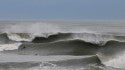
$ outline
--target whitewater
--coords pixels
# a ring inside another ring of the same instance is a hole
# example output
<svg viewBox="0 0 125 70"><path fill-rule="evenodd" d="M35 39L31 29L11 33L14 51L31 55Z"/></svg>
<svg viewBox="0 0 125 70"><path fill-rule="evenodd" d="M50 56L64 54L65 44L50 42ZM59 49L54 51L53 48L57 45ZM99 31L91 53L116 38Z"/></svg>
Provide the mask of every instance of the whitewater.
<svg viewBox="0 0 125 70"><path fill-rule="evenodd" d="M49 21L45 20L41 21L11 21L7 20L9 21L0 21L0 70L124 70L125 68L125 39L125 21L121 20L86 20L82 21L78 20L79 21L58 20L54 21L54 20Z"/></svg>

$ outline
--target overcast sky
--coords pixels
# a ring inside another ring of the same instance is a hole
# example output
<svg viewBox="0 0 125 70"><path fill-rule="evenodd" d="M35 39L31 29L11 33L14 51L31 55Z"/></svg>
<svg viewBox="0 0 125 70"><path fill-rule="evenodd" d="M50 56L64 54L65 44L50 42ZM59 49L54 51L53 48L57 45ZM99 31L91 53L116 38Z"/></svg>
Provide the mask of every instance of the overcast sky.
<svg viewBox="0 0 125 70"><path fill-rule="evenodd" d="M125 0L0 0L0 19L125 19Z"/></svg>

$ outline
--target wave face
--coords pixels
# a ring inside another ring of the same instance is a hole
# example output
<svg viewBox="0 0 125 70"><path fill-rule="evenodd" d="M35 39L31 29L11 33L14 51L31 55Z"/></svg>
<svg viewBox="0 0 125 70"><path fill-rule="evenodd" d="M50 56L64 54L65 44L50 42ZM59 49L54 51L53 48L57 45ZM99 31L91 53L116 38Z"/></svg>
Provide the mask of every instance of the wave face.
<svg viewBox="0 0 125 70"><path fill-rule="evenodd" d="M22 21L2 21L0 25L0 52L1 58L0 56L0 69L6 70L17 69L26 70L39 69L39 67L43 70L56 70L60 69L65 70L124 70L125 61L124 57L125 51L124 45L125 47L125 26L123 21L92 21L78 22L50 21ZM11 62L7 62L9 58L10 59L15 57L16 58L20 57L18 61L18 59L11 60ZM80 57L83 56L92 56L88 58L86 58ZM52 61L46 61L44 64L43 59L47 60L47 59ZM80 56L79 59L75 58L73 58L78 56ZM60 59L59 58L64 60L53 61L55 60ZM29 61L25 61L27 57L28 59L29 57ZM75 57L68 57L69 55ZM9 23L10 24L5 24L5 23ZM61 56L65 56L65 59L64 57ZM66 59L67 56L68 59ZM1 61L1 60L5 60L3 61ZM44 57L47 56L49 57Z"/></svg>
<svg viewBox="0 0 125 70"><path fill-rule="evenodd" d="M22 54L32 54L36 55L34 54L41 55L86 55L91 54L91 55L95 53L96 53L99 48L98 45L96 45L82 41L78 40L75 40L71 41L64 41L52 43L46 43L48 44L43 43L45 44L39 43L40 44L33 43L23 44L19 47L18 52ZM31 51L32 50L34 51Z"/></svg>

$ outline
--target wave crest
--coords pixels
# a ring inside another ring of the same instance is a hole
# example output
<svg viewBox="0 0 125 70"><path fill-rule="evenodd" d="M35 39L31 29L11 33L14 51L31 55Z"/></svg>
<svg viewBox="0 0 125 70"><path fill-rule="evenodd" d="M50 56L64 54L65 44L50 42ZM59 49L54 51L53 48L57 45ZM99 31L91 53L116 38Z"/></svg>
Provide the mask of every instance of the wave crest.
<svg viewBox="0 0 125 70"><path fill-rule="evenodd" d="M8 39L15 41L26 41L36 43L41 43L56 42L61 41L76 40L81 40L95 44L101 45L105 45L108 41L112 40L119 41L123 41L123 38L125 37L121 36L117 36L105 34L93 33L43 33L40 35L36 35L29 33L7 33L5 37L6 37L7 40L10 40Z"/></svg>

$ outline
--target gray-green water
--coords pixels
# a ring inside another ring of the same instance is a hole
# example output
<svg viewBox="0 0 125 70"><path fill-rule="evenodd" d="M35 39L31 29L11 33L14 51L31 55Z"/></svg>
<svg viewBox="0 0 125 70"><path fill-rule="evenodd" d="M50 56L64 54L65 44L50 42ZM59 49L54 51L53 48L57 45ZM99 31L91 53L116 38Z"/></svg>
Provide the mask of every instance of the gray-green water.
<svg viewBox="0 0 125 70"><path fill-rule="evenodd" d="M87 20L85 21L0 21L0 57L0 69L3 70L123 70L125 69L124 64L125 66L125 47L124 49L125 43L125 21L121 20L114 20L110 21L98 20Z"/></svg>

